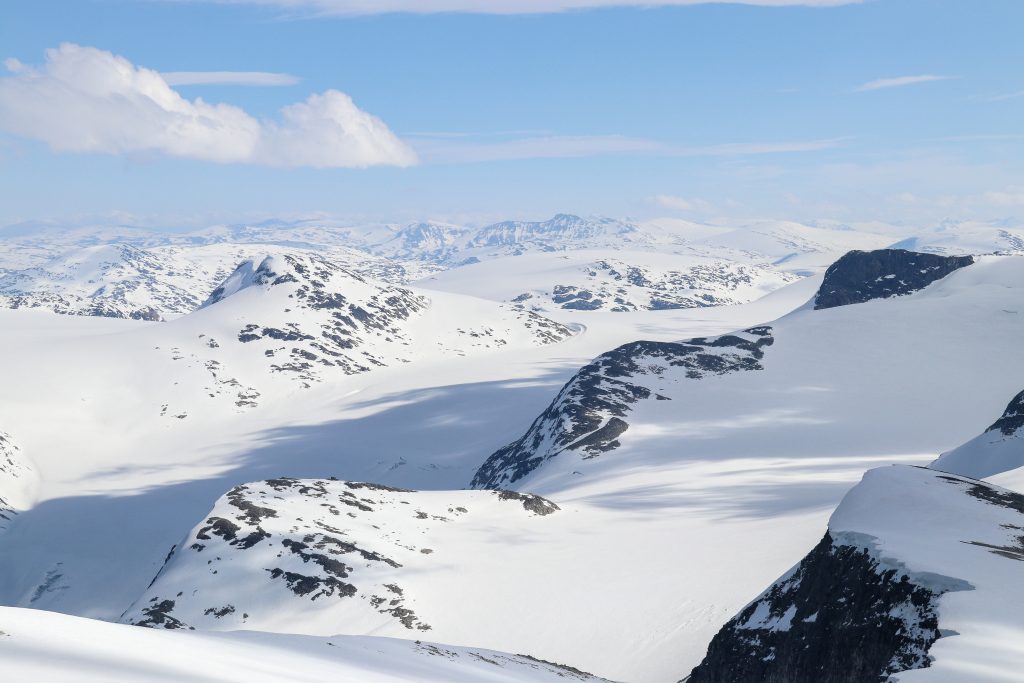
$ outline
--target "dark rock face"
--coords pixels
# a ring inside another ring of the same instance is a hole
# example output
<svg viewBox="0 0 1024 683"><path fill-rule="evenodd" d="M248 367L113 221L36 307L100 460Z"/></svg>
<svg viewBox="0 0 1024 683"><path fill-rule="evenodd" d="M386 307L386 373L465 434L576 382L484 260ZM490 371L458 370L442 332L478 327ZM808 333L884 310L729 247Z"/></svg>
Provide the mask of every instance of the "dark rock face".
<svg viewBox="0 0 1024 683"><path fill-rule="evenodd" d="M523 493L505 490L500 490L496 492L500 500L517 500L521 502L524 509L540 516L545 516L553 513L561 509L556 504L549 500L535 494Z"/></svg>
<svg viewBox="0 0 1024 683"><path fill-rule="evenodd" d="M895 673L929 666L928 648L940 637L935 601L944 592L918 585L900 569L880 565L867 549L836 543L828 533L790 574L776 582L769 590L725 625L712 640L705 658L684 681L692 683L882 683Z"/></svg>
<svg viewBox="0 0 1024 683"><path fill-rule="evenodd" d="M707 376L762 369L763 350L774 342L770 327L755 327L736 334L712 338L699 338L680 343L640 341L627 344L600 356L583 368L565 385L551 404L535 421L521 438L491 455L475 474L471 486L475 488L502 488L523 478L549 459L567 450L579 453L583 460L598 456L621 446L619 439L629 428L627 417L634 404L646 399L665 399L638 381L644 376L679 372L685 379L700 379Z"/></svg>
<svg viewBox="0 0 1024 683"><path fill-rule="evenodd" d="M974 264L972 256L942 256L896 249L882 249L869 252L855 250L847 253L828 268L815 300L815 309L824 309L907 294L917 291L942 278L956 270Z"/></svg>
<svg viewBox="0 0 1024 683"><path fill-rule="evenodd" d="M992 431L999 430L1004 436L1010 436L1014 434L1022 427L1024 427L1024 390L1015 396L1010 402L1001 417L985 431Z"/></svg>

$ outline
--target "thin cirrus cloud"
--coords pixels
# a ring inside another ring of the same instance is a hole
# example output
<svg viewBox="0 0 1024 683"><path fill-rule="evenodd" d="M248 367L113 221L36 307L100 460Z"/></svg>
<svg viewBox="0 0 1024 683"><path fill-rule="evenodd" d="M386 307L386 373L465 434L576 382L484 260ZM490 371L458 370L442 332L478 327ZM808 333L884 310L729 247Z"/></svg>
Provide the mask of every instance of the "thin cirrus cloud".
<svg viewBox="0 0 1024 683"><path fill-rule="evenodd" d="M944 76L928 74L922 75L914 75L879 79L867 82L855 88L859 92L870 91L882 89L895 88L924 83L931 82L949 80L957 78L953 76Z"/></svg>
<svg viewBox="0 0 1024 683"><path fill-rule="evenodd" d="M236 71L203 71L199 72L161 72L160 75L169 86L195 85L229 85L252 86L266 86L270 87L295 85L300 82L299 78L293 75L284 73Z"/></svg>
<svg viewBox="0 0 1024 683"><path fill-rule="evenodd" d="M467 163L553 158L575 158L614 155L633 155L679 157L736 157L758 155L816 152L841 146L844 140L839 138L799 141L755 143L732 143L698 146L677 145L650 139L617 135L594 135L588 136L556 135L526 136L494 141L477 139L473 136L435 133L430 135L407 136L407 140L425 162L438 164Z"/></svg>
<svg viewBox="0 0 1024 683"><path fill-rule="evenodd" d="M157 154L222 163L256 164L281 167L360 168L382 165L409 166L418 162L415 152L376 117L359 109L348 95L334 89L283 108L277 120L259 120L237 106L184 99L158 72L134 65L126 59L103 50L67 43L46 51L46 62L40 67L28 66L13 58L3 62L11 74L0 79L0 128L16 135L41 140L57 151L121 154Z"/></svg>
<svg viewBox="0 0 1024 683"><path fill-rule="evenodd" d="M226 4L245 4L271 6L287 10L305 11L323 15L350 16L396 13L430 14L437 13L511 14L538 14L602 8L686 6L709 4L729 4L768 7L835 7L854 4L861 4L864 0L206 0Z"/></svg>

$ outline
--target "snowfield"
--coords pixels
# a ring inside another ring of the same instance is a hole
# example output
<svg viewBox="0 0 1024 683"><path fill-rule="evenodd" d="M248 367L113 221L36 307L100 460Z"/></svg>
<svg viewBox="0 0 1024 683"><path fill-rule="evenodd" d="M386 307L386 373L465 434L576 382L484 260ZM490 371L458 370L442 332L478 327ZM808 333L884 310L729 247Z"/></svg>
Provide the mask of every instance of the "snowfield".
<svg viewBox="0 0 1024 683"><path fill-rule="evenodd" d="M100 298L159 310L164 322L92 314L56 315L44 305L0 312L0 632L0 673L13 680L380 680L495 681L592 680L584 674L535 661L557 662L611 680L641 683L677 682L702 662L716 634L830 533L836 548L821 545L820 562L863 553L881 567L891 558L915 576L942 575L976 588L937 594L934 611L916 616L922 634L934 615L942 634L927 651L934 664L897 680L1013 680L1020 667L1015 590L1014 509L974 496L968 477L987 476L1008 489L1024 489L1016 444L1023 373L1016 341L1024 336L1024 257L1012 252L1013 227L981 226L959 247L946 231L773 224L706 226L670 221L642 224L561 216L549 221L504 223L477 229L441 224L407 226L275 225L222 228L172 237L119 231L106 237L167 263L203 263L174 280L153 265L143 280L96 257L44 254L48 244L71 255L87 237L74 233L45 243L13 235L0 244L33 247L0 267L38 275L31 288L90 303L88 281L143 283ZM793 615L755 607L742 623L748 631L794 623ZM843 267L827 267L852 249L873 250L910 238L932 258L890 250L846 257ZM704 297L716 305L677 308L651 304L655 296ZM47 265L57 256L82 265L65 288ZM872 582L878 568L861 558L848 575ZM556 302L555 286L575 287L575 298ZM562 305L598 298L599 307Z"/></svg>
<svg viewBox="0 0 1024 683"><path fill-rule="evenodd" d="M523 682L560 683L579 681L598 683L602 680L574 669L518 655L418 641L368 637L317 638L241 631L232 633L168 632L106 623L37 610L0 608L0 670L8 680L47 683L132 683L147 682L188 683L319 683L325 680L357 681L361 683L519 683Z"/></svg>

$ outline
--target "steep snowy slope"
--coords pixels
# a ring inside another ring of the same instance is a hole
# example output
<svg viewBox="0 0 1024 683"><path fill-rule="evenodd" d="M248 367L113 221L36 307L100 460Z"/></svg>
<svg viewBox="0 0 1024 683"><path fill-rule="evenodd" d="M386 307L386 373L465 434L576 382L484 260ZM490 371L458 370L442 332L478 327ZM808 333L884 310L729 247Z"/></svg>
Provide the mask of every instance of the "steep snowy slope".
<svg viewBox="0 0 1024 683"><path fill-rule="evenodd" d="M601 310L618 312L731 305L751 301L799 278L762 263L749 263L689 254L664 254L656 252L587 250L523 255L459 267L421 280L416 284L441 291L471 292L499 301L512 301L532 310L547 311L559 308L569 310Z"/></svg>
<svg viewBox="0 0 1024 683"><path fill-rule="evenodd" d="M703 662L685 680L689 683L758 683L768 681L827 683L898 680L903 683L919 681L972 682L1017 680L1024 665L1024 585L1020 580L1020 563L1024 558L1024 496L980 481L919 468L891 467L870 470L833 513L824 539L800 563L743 610L716 635Z"/></svg>
<svg viewBox="0 0 1024 683"><path fill-rule="evenodd" d="M971 477L984 478L1024 467L1024 400L1024 392L1020 392L1010 401L1000 418L979 435L966 443L942 455L930 465L935 469Z"/></svg>
<svg viewBox="0 0 1024 683"><path fill-rule="evenodd" d="M699 454L717 443L711 436L728 427L707 431L696 416L718 423L728 417L706 403L710 392L726 405L745 405L753 395L777 392L779 384L801 387L829 386L813 405L808 399L816 390L806 390L772 401L781 421L807 425L806 430L828 432L827 423L846 424L833 413L838 402L825 400L834 390L854 401L865 400L883 384L864 383L874 370L889 373L886 385L903 374L908 382L922 383L921 365L907 357L906 339L927 335L929 351L950 354L957 349L939 340L973 332L961 323L969 317L956 303L957 294L970 301L975 293L968 287L933 291L939 301L929 302L926 289L922 306L898 307L879 300L871 308L832 313L804 309L775 324L713 339L693 339L682 343L638 342L607 352L578 372L520 439L491 455L472 480L472 487L535 486L548 469L556 480L543 485L561 487L588 471L602 472L631 465L620 453L634 453L646 463L653 453L678 449L685 442ZM946 257L882 250L873 252L850 252L828 270L814 299L816 310L909 293L926 287L942 275L972 263L971 257ZM988 267L1012 278L1014 288L1024 272L1024 260L993 258ZM940 316L925 312L949 296L951 334L932 331ZM877 358L879 367L858 369L858 358ZM766 414L765 406L748 406L751 415ZM752 431L764 428L760 419L750 425ZM990 315L1001 311L986 300ZM733 383L725 377L739 373ZM888 360L877 357L888 352Z"/></svg>
<svg viewBox="0 0 1024 683"><path fill-rule="evenodd" d="M0 431L0 532L8 528L17 514L31 505L34 500L37 483L37 475L27 457L9 434Z"/></svg>
<svg viewBox="0 0 1024 683"><path fill-rule="evenodd" d="M119 625L42 611L0 607L0 674L6 681L35 681L41 683L316 683L331 681L362 683L563 683L578 681L598 683L602 680L575 669L522 656L476 648L466 648L427 642L383 638L334 636L329 638L249 632L220 633L172 632Z"/></svg>
<svg viewBox="0 0 1024 683"><path fill-rule="evenodd" d="M281 478L237 486L223 497L205 519L174 550L148 590L123 616L125 622L161 628L246 629L329 635L340 631L404 636L431 630L435 617L445 619L447 610L432 598L430 575L465 565L486 538L496 533L530 533L543 517L558 512L558 506L539 497L511 492L420 492L366 483Z"/></svg>

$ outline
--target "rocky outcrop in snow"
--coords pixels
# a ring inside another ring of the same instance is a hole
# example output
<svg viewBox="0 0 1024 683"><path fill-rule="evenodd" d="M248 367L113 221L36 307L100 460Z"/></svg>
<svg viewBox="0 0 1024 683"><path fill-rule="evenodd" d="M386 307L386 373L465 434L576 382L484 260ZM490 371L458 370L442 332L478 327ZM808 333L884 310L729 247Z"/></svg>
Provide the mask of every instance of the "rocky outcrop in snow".
<svg viewBox="0 0 1024 683"><path fill-rule="evenodd" d="M919 290L955 271L975 263L972 256L945 256L907 251L900 249L881 249L868 252L854 250L847 253L828 268L815 299L814 309L823 309L909 294Z"/></svg>
<svg viewBox="0 0 1024 683"><path fill-rule="evenodd" d="M799 564L725 625L712 641L705 658L684 681L688 683L882 683L901 671L935 667L937 680L957 680L974 665L983 666L995 632L1019 632L1024 620L1019 611L1019 564L1024 558L1024 496L986 483L915 467L894 466L869 471L835 511L825 537ZM944 609L945 593L966 591L948 616ZM938 658L930 651L935 641L945 637L942 653ZM955 673L950 677L944 656L948 656Z"/></svg>
<svg viewBox="0 0 1024 683"><path fill-rule="evenodd" d="M702 259L688 266L665 269L608 258L581 266L578 283L555 284L549 291L524 292L512 300L526 306L549 306L572 310L607 310L615 312L696 308L744 303L760 296L766 291L796 281L798 277L762 264L745 264L713 259Z"/></svg>
<svg viewBox="0 0 1024 683"><path fill-rule="evenodd" d="M431 613L420 608L416 592L406 581L434 566L460 562L460 552L473 552L471 538L480 524L488 534L500 523L511 523L525 531L535 519L558 512L558 506L538 496L506 491L419 492L359 482L281 478L237 486L219 500L212 511L171 553L145 595L126 611L124 622L160 628L296 630L307 633L374 632L389 628L394 633L431 631Z"/></svg>
<svg viewBox="0 0 1024 683"><path fill-rule="evenodd" d="M304 382L316 381L324 368L337 368L348 374L364 372L375 366L387 365L388 359L367 342L377 339L393 344L409 345L409 334L400 324L429 305L427 299L403 288L372 282L316 254L297 252L242 263L228 279L212 293L202 308L210 308L236 302L245 310L246 323L234 334L238 342L259 347L273 371L292 374Z"/></svg>
<svg viewBox="0 0 1024 683"><path fill-rule="evenodd" d="M0 532L8 528L16 515L31 503L37 480L36 473L21 449L8 433L0 432Z"/></svg>
<svg viewBox="0 0 1024 683"><path fill-rule="evenodd" d="M987 477L1024 466L1024 394L1023 390L1010 401L1000 418L987 428L985 432L953 450L943 454L929 466L935 469L973 477Z"/></svg>
<svg viewBox="0 0 1024 683"><path fill-rule="evenodd" d="M755 327L735 334L712 338L697 338L681 343L642 341L630 343L602 355L584 367L564 386L551 404L534 422L521 438L491 455L476 472L471 484L473 488L500 488L513 484L539 468L548 460L566 452L574 453L581 459L595 458L620 446L620 438L629 429L628 414L637 402L649 400L671 400L658 392L651 380L666 375L693 380L740 371L760 370L765 348L774 343L771 327Z"/></svg>
<svg viewBox="0 0 1024 683"><path fill-rule="evenodd" d="M412 324L433 305L430 299L409 289L370 280L316 253L296 251L244 262L212 293L193 322L210 321L212 330L220 326L221 320L242 321L227 340L212 332L204 334L208 344L243 346L242 353L259 359L271 372L291 376L306 387L323 380L328 373L355 374L398 363L410 362L417 356L436 351L464 354L467 349L494 349L525 338L535 345L553 343L573 335L572 330L535 313L486 303L489 317L483 322L468 315L458 320L449 312L444 322L455 329L447 329L442 325L421 325L414 330ZM217 358L218 364L231 360Z"/></svg>

